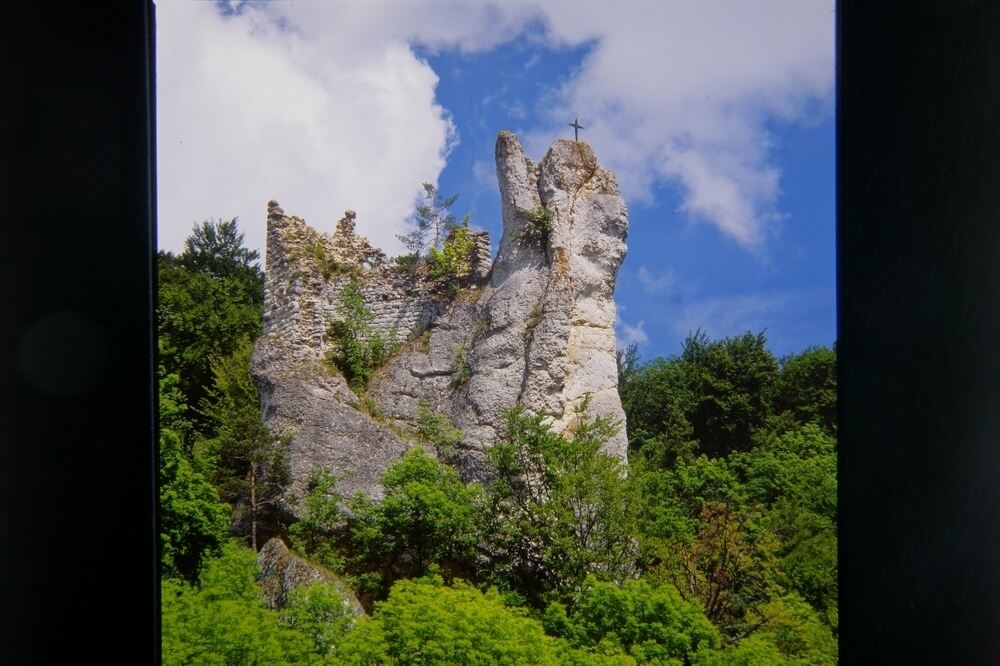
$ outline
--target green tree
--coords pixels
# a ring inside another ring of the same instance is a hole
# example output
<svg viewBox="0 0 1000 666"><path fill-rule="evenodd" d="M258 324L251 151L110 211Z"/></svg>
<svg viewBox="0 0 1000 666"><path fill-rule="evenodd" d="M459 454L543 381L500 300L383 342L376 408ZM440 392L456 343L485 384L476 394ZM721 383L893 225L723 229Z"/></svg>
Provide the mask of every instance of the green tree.
<svg viewBox="0 0 1000 666"><path fill-rule="evenodd" d="M654 586L643 580L627 580L621 586L600 582L591 576L587 578L570 611L561 603L552 603L545 612L544 625L549 634L566 638L572 646L586 650L629 654L638 663L687 663L699 649L718 647L719 633L705 616L698 603L683 600L673 588L666 586Z"/></svg>
<svg viewBox="0 0 1000 666"><path fill-rule="evenodd" d="M227 535L231 507L220 502L217 491L203 476L195 471L183 450L180 439L173 431L163 428L159 433L159 506L158 519L161 555L161 575L166 577L179 576L190 582L196 581L205 559L217 554Z"/></svg>
<svg viewBox="0 0 1000 666"><path fill-rule="evenodd" d="M208 557L218 554L221 544L225 541L231 507L222 503L214 487L203 475L196 471L183 447L180 432L187 431L186 407L177 385L177 376L164 373L161 365L158 385L159 389L158 518L160 546L161 576L179 576L190 582L196 581L203 562Z"/></svg>
<svg viewBox="0 0 1000 666"><path fill-rule="evenodd" d="M432 565L442 565L462 569L474 557L478 541L477 516L479 505L480 488L475 485L465 486L453 469L433 459L419 446L408 451L386 471L381 480L385 494L381 501L374 501L360 493L352 499L349 526L352 544L365 568L379 572L388 581L401 577L415 577L427 573Z"/></svg>
<svg viewBox="0 0 1000 666"><path fill-rule="evenodd" d="M660 468L670 468L679 459L688 459L696 452L697 444L688 416L693 410L696 400L688 385L687 368L677 356L669 359L658 358L649 363L639 365L634 346L619 356L619 391L625 413L630 448Z"/></svg>
<svg viewBox="0 0 1000 666"><path fill-rule="evenodd" d="M278 612L282 623L308 638L312 644L312 652L318 656L325 657L330 655L334 647L352 627L356 618L345 603L343 597L334 583L319 581L307 585L295 587L289 591L286 605Z"/></svg>
<svg viewBox="0 0 1000 666"><path fill-rule="evenodd" d="M510 586L536 604L566 596L579 588L588 573L595 573L603 579L618 581L634 573L636 551L632 533L632 488L621 460L600 450L621 426L604 417L589 417L589 396L577 407L572 439L552 431L544 415L530 414L520 404L507 412L504 433L486 453L493 480L490 489L490 503L484 535L490 555L489 571L496 584Z"/></svg>
<svg viewBox="0 0 1000 666"><path fill-rule="evenodd" d="M457 225L455 218L450 209L457 198L458 194L443 198L432 183L423 183L423 203L417 206L414 222L415 228L405 235L397 235L398 239L403 243L412 256L420 257L428 246L437 247Z"/></svg>
<svg viewBox="0 0 1000 666"><path fill-rule="evenodd" d="M821 347L810 347L802 352L784 357L780 364L780 372L777 378L774 403L776 413L787 413L799 424L816 423L824 428L830 435L835 435L837 428L837 416L836 399L837 391L836 352L832 349Z"/></svg>
<svg viewBox="0 0 1000 666"><path fill-rule="evenodd" d="M751 447L753 434L765 424L772 411L772 402L778 367L776 359L766 348L766 339L763 333L755 335L749 332L741 336L712 341L704 333L697 331L686 339L681 357L688 388L695 401L688 412L688 418L701 451L713 456L722 456L737 450L747 450Z"/></svg>
<svg viewBox="0 0 1000 666"><path fill-rule="evenodd" d="M230 355L217 360L213 367L215 383L202 407L214 427L215 437L199 442L197 451L199 460L218 489L223 500L232 505L236 512L233 522L244 527L254 549L265 540L258 538L261 525L270 534L276 533L280 518L276 502L290 481L286 451L287 440L273 435L261 420L259 393L249 373L249 362L253 346L245 339Z"/></svg>
<svg viewBox="0 0 1000 666"><path fill-rule="evenodd" d="M310 560L317 562L332 570L340 570L342 562L336 547L337 538L345 523L345 517L340 507L340 498L334 490L336 482L334 475L326 468L314 468L309 475L303 506L302 516L288 529L292 547L308 556Z"/></svg>
<svg viewBox="0 0 1000 666"><path fill-rule="evenodd" d="M229 543L224 546L220 557L207 562L196 588L176 579L162 579L161 584L161 615L162 663L167 665L196 664L226 665L230 664L265 665L289 663L306 663L315 646L311 638L281 623L278 614L267 609L255 580L258 571L255 551Z"/></svg>
<svg viewBox="0 0 1000 666"><path fill-rule="evenodd" d="M500 595L492 590L483 593L457 579L451 587L445 587L439 576L415 580L401 580L394 585L386 601L378 603L372 616L363 618L335 651L340 664L495 664L500 665L529 664L541 666L572 663L562 658L557 640L545 635L540 623L527 617L523 610L505 606Z"/></svg>
<svg viewBox="0 0 1000 666"><path fill-rule="evenodd" d="M465 215L461 224L453 227L444 242L440 250L433 245L430 249L428 260L428 274L435 279L447 278L453 280L457 280L468 276L472 269L472 256L475 246L475 242L469 231L469 215Z"/></svg>
<svg viewBox="0 0 1000 666"><path fill-rule="evenodd" d="M261 273L258 263L260 252L244 247L244 234L238 230L237 217L227 221L208 220L194 226L191 234L185 241L185 249L178 258L181 265L193 272L202 272L217 280L234 278L244 282L248 291L254 291L260 279Z"/></svg>
<svg viewBox="0 0 1000 666"><path fill-rule="evenodd" d="M184 438L185 446L189 447L196 435L211 436L211 424L199 410L213 383L212 363L216 358L227 354L243 340L254 340L261 332L263 293L263 274L255 262L257 253L242 247L243 237L236 229L236 221L227 222L205 222L196 226L193 235L187 239L185 252L178 256L162 251L158 254L158 281L156 309L159 363L163 366L163 373L177 375L177 386L183 399L179 401L189 408L187 417L191 425L190 432L179 432Z"/></svg>

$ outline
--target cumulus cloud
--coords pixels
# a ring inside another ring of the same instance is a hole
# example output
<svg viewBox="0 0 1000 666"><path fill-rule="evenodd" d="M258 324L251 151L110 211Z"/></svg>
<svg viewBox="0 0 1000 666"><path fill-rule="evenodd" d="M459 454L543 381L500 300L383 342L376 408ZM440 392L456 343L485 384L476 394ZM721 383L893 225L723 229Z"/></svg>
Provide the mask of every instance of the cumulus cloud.
<svg viewBox="0 0 1000 666"><path fill-rule="evenodd" d="M617 174L627 199L650 201L655 183L669 180L682 186L682 209L693 220L711 224L747 250L760 253L776 232L780 213L775 208L780 192L780 170L773 160L769 122L809 121L832 106L834 65L834 5L833 1L772 0L752 3L691 1L612 3L576 11L570 2L546 3L549 33L556 42L575 44L594 41L579 73L560 87L550 128L543 128L525 142L531 151L542 152L554 136L565 135L565 119L579 116L586 129L582 136Z"/></svg>
<svg viewBox="0 0 1000 666"><path fill-rule="evenodd" d="M241 6L238 14L225 16L211 3L160 2L157 6L157 96L158 220L160 248L177 250L197 220L238 216L249 247L263 249L266 202L272 198L319 230L330 231L345 209L357 210L359 229L386 250L399 249L394 235L402 230L422 182L436 182L457 135L447 112L434 101L437 75L400 40L374 33L364 49L354 50L331 44L338 34L350 33L349 24L320 40L300 31L301 23L283 24L260 8Z"/></svg>
<svg viewBox="0 0 1000 666"><path fill-rule="evenodd" d="M625 348L633 344L640 346L647 344L649 341L649 337L644 328L644 321L640 321L636 324L632 325L619 318L615 326L617 346L620 348Z"/></svg>
<svg viewBox="0 0 1000 666"><path fill-rule="evenodd" d="M585 128L582 136L617 174L627 199L650 201L655 183L667 181L681 185L682 209L694 220L710 223L747 250L760 252L775 233L781 173L773 158L768 123L809 119L832 100L834 22L832 1L597 3L512 1L496 4L449 1L411 2L231 3L225 16L216 4L157 0L157 132L160 247L177 250L195 221L238 215L249 245L263 250L264 209L270 197L320 230L329 230L347 207L358 211L358 229L391 253L400 250L394 236L402 230L422 182L436 182L459 135L447 111L435 101L436 73L413 52L414 44L430 50L486 51L529 31L536 46L590 45L581 67L553 89L549 117L522 138L530 152L540 157L553 137L566 135L567 119L578 116Z"/></svg>

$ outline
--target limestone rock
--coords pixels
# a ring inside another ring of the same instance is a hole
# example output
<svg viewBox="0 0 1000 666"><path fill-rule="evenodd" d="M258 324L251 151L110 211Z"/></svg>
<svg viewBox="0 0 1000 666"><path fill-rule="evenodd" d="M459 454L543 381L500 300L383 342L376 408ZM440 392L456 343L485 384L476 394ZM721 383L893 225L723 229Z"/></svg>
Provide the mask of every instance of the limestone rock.
<svg viewBox="0 0 1000 666"><path fill-rule="evenodd" d="M364 611L359 601L349 587L338 578L335 574L313 564L291 552L280 538L271 538L258 553L258 563L260 570L260 580L264 593L264 601L270 609L282 608L287 602L288 594L292 589L320 581L333 583L342 597L344 608L357 616L364 615Z"/></svg>
<svg viewBox="0 0 1000 666"><path fill-rule="evenodd" d="M463 446L451 460L466 479L483 478L483 452L501 432L504 411L518 403L549 417L557 431L572 432L576 407L589 393L592 415L608 416L622 424L618 434L605 445L609 453L625 458L627 450L623 411L617 391L614 285L626 249L627 209L612 173L600 166L591 148L582 142L557 140L537 166L526 157L516 136L506 130L497 136L496 161L504 228L495 261L491 261L488 234L474 231L473 273L448 289L422 271L379 260L367 241L355 233L353 212L348 210L332 235L318 234L297 217L287 217L275 201L269 202L264 332L255 349L252 372L261 390L265 422L276 432L291 435L292 498L302 492L311 467L323 465L344 478L337 487L344 494L358 490L380 497L379 476L409 445L420 403L424 401L463 431ZM381 334L406 341L403 350L372 378L365 396L377 406L378 420L358 411L358 401L341 377L326 370L322 359L330 351L326 331L343 285L355 279ZM323 272L322 258L332 257L339 270Z"/></svg>
<svg viewBox="0 0 1000 666"><path fill-rule="evenodd" d="M381 497L383 491L378 478L410 446L392 431L358 410L358 398L348 387L342 376L332 371L319 359L295 360L289 364L285 359L295 359L292 348L273 336L264 336L257 341L251 361L251 373L260 390L264 422L276 434L290 437L288 453L292 482L285 495L285 509L295 514L299 500L305 496L308 478L312 468L321 467L331 470L337 478L336 490L346 497L360 490L375 498Z"/></svg>

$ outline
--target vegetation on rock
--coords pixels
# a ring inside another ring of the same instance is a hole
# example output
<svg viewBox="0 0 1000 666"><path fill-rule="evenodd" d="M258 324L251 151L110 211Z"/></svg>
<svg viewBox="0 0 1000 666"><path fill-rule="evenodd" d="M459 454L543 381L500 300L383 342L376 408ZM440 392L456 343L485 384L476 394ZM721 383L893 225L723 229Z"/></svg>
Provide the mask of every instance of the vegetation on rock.
<svg viewBox="0 0 1000 666"><path fill-rule="evenodd" d="M544 206L540 205L534 209L522 211L523 222L518 239L521 244L534 244L544 248L547 244L548 238L553 228L552 223L553 217L551 212Z"/></svg>
<svg viewBox="0 0 1000 666"><path fill-rule="evenodd" d="M328 331L331 341L329 360L334 367L342 373L352 389L360 395L373 373L392 355L398 344L394 335L384 336L374 325L374 315L366 305L356 282L350 281L343 286L335 307L338 318L330 322Z"/></svg>
<svg viewBox="0 0 1000 666"><path fill-rule="evenodd" d="M455 281L468 276L472 269L472 256L475 246L475 242L469 231L469 216L466 215L461 224L453 228L443 243L440 250L433 245L430 249L428 259L428 273L431 278Z"/></svg>

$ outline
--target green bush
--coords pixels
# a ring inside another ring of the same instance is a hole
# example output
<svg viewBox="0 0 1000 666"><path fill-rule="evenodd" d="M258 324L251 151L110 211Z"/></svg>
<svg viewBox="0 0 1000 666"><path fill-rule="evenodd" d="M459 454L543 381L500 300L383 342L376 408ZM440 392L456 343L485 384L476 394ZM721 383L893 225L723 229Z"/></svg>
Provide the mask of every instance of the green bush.
<svg viewBox="0 0 1000 666"><path fill-rule="evenodd" d="M428 402L421 400L418 404L418 412L417 425L418 431L423 438L433 445L439 456L448 457L461 442L462 434L460 430L452 425L445 417L432 409Z"/></svg>
<svg viewBox="0 0 1000 666"><path fill-rule="evenodd" d="M432 565L463 563L473 558L478 539L479 486L465 486L453 469L434 459L418 446L408 451L386 471L381 480L386 492L382 501L375 501L360 493L352 498L349 525L352 547L362 568L379 572L382 578L391 580L401 576L418 576L427 573Z"/></svg>
<svg viewBox="0 0 1000 666"><path fill-rule="evenodd" d="M428 259L428 273L432 279L447 279L456 280L466 277L471 273L472 263L472 254L475 248L475 242L469 231L469 216L466 215L461 225L455 227L444 242L441 250L434 246L430 248Z"/></svg>
<svg viewBox="0 0 1000 666"><path fill-rule="evenodd" d="M561 657L558 641L544 634L540 623L525 616L523 610L506 607L497 591L482 593L469 585L456 580L452 587L445 586L439 576L415 580L403 580L394 585L386 601L377 604L373 615L362 619L336 650L335 656L344 664L479 664L556 666L568 662Z"/></svg>
<svg viewBox="0 0 1000 666"><path fill-rule="evenodd" d="M545 207L540 205L534 209L530 210L521 211L524 221L519 234L518 239L521 244L537 244L543 247L547 244L549 236L552 230L552 213Z"/></svg>
<svg viewBox="0 0 1000 666"><path fill-rule="evenodd" d="M357 283L351 280L342 289L335 307L339 319L331 322L327 330L332 342L329 361L344 375L352 389L359 394L363 391L373 373L387 361L398 345L394 335L384 336L374 325L374 315L365 304Z"/></svg>
<svg viewBox="0 0 1000 666"><path fill-rule="evenodd" d="M620 458L601 451L603 445L618 432L620 425L604 417L589 417L589 395L576 409L573 433L568 437L552 431L546 416L528 413L520 404L506 413L505 427L498 441L486 451L487 464L494 481L490 486L490 511L486 512L487 523L483 535L491 555L488 565L491 582L514 589L537 605L572 596L589 572L617 582L634 574L636 553L632 533L633 491Z"/></svg>
<svg viewBox="0 0 1000 666"><path fill-rule="evenodd" d="M686 663L699 649L718 647L719 635L697 603L685 600L670 586L653 586L642 580L628 580L620 586L600 582L591 575L586 581L570 612L560 603L552 603L546 611L543 622L548 633L565 638L575 647L591 651L601 650L627 653L639 663L669 663L671 659Z"/></svg>
<svg viewBox="0 0 1000 666"><path fill-rule="evenodd" d="M255 581L258 570L255 551L229 543L223 547L221 556L206 563L197 588L173 579L164 579L161 584L162 663L166 665L181 664L241 664L261 666L305 661L314 647L310 637L283 624L277 613L268 610L262 599L262 591Z"/></svg>
<svg viewBox="0 0 1000 666"><path fill-rule="evenodd" d="M457 345L454 350L454 358L456 368L452 376L452 384L457 387L464 386L472 376L472 369L468 359L468 353L465 345Z"/></svg>

